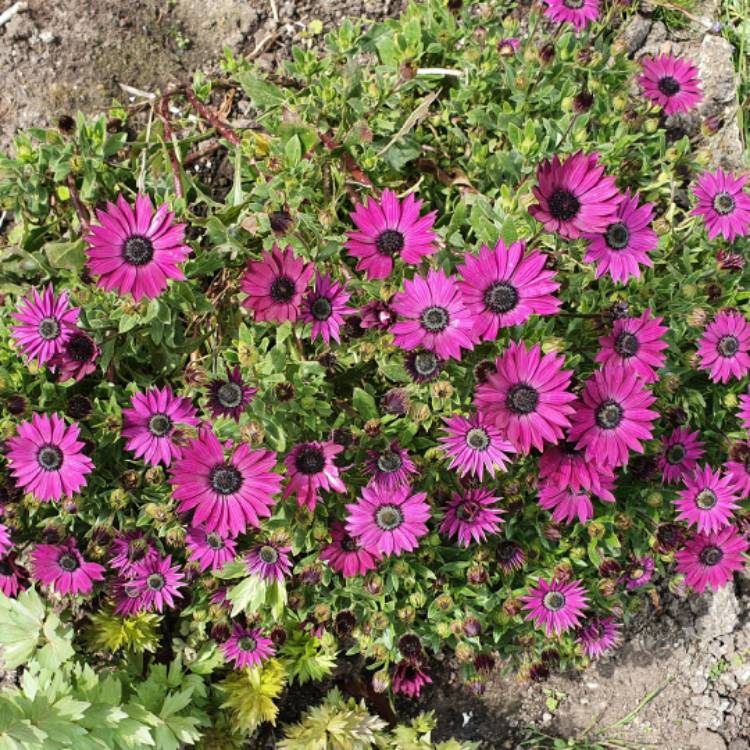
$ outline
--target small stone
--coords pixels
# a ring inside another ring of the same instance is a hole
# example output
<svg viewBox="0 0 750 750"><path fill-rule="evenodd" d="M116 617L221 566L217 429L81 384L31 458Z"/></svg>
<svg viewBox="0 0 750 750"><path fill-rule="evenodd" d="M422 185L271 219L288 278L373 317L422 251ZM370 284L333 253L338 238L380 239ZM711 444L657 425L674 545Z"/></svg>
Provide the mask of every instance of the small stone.
<svg viewBox="0 0 750 750"><path fill-rule="evenodd" d="M39 37L40 41L45 44L52 44L58 40L58 37L52 32L48 30L40 31Z"/></svg>
<svg viewBox="0 0 750 750"><path fill-rule="evenodd" d="M626 26L620 35L620 41L624 43L628 54L632 56L645 42L651 29L652 24L651 20L636 13Z"/></svg>
<svg viewBox="0 0 750 750"><path fill-rule="evenodd" d="M553 719L552 714L548 712L544 712L542 715L542 722L544 723L548 723Z"/></svg>
<svg viewBox="0 0 750 750"><path fill-rule="evenodd" d="M696 618L696 630L702 641L711 640L730 633L734 630L738 622L739 608L733 585L729 585L720 589L708 598L707 611ZM720 648L722 644L718 643L711 648Z"/></svg>
<svg viewBox="0 0 750 750"><path fill-rule="evenodd" d="M708 682L706 678L701 674L697 674L692 677L689 683L690 690L695 694L701 694L705 691L708 686Z"/></svg>
<svg viewBox="0 0 750 750"><path fill-rule="evenodd" d="M11 18L5 26L5 35L13 41L20 41L27 40L37 33L37 29L27 14L23 14L19 13Z"/></svg>
<svg viewBox="0 0 750 750"><path fill-rule="evenodd" d="M723 738L718 734L714 732L706 730L699 730L692 738L692 745L703 750L727 750L726 744Z"/></svg>

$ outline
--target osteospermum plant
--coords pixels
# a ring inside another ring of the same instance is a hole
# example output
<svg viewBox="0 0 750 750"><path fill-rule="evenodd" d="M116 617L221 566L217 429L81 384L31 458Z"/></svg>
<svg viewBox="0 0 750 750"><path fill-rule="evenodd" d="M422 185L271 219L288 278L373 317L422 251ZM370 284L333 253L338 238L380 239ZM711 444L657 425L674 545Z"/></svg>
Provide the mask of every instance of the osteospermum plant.
<svg viewBox="0 0 750 750"><path fill-rule="evenodd" d="M297 49L282 73L268 77L243 58L226 57L222 78L180 87L152 101L112 109L110 120L80 121L73 135L38 128L16 138L16 157L0 159L0 208L13 214L0 284L0 428L4 442L0 468L0 589L7 598L34 586L68 619L91 619L77 648L95 665L106 658L90 644L121 643L111 619L161 623L144 641L160 663L177 659L213 684L205 707L228 732L246 733L273 716L282 678L264 693L269 670L300 683L330 675L338 653L357 659L373 689L417 697L431 686L431 656L453 651L474 690L497 664L540 679L552 663L580 666L612 649L649 588L665 579L685 591L720 587L746 563L750 479L750 335L744 262L750 216L745 174L722 172L699 143L671 129L672 113L701 115L702 83L694 63L682 57L628 60L613 30L631 11L622 4L546 2L523 18L505 2L485 2L477 12L430 0L369 29L348 21L326 36L325 50ZM241 97L253 127L216 108L227 87ZM212 179L209 158L229 165L231 184ZM115 657L126 661L147 646L135 643Z"/></svg>

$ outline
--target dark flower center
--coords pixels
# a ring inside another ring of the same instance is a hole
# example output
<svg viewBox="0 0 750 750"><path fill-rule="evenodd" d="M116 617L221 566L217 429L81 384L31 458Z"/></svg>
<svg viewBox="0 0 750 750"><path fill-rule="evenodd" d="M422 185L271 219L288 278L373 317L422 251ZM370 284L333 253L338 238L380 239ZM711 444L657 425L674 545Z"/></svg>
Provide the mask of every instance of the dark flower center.
<svg viewBox="0 0 750 750"><path fill-rule="evenodd" d="M470 500L463 502L456 510L456 516L459 520L468 521L473 521L477 516L481 507L477 502Z"/></svg>
<svg viewBox="0 0 750 750"><path fill-rule="evenodd" d="M554 612L562 610L566 603L566 597L561 591L549 591L544 595L543 602L543 606L548 610Z"/></svg>
<svg viewBox="0 0 750 750"><path fill-rule="evenodd" d="M224 539L218 534L213 532L206 535L206 543L211 549L216 551L220 550L224 548Z"/></svg>
<svg viewBox="0 0 750 750"><path fill-rule="evenodd" d="M513 560L517 553L518 547L514 542L506 540L499 544L496 550L496 559L501 563L508 563Z"/></svg>
<svg viewBox="0 0 750 750"><path fill-rule="evenodd" d="M316 474L322 471L325 465L325 457L323 452L318 448L310 446L302 449L295 458L295 467L301 474L310 475Z"/></svg>
<svg viewBox="0 0 750 750"><path fill-rule="evenodd" d="M164 576L160 573L153 573L147 577L146 582L148 588L153 591L160 591L164 588L166 584L166 580Z"/></svg>
<svg viewBox="0 0 750 750"><path fill-rule="evenodd" d="M727 215L733 212L735 208L735 198L727 192L723 191L716 194L713 200L713 207L716 212L722 216Z"/></svg>
<svg viewBox="0 0 750 750"><path fill-rule="evenodd" d="M237 643L240 650L247 652L251 652L255 650L257 646L257 641L251 637L247 636L242 636L244 637L239 638Z"/></svg>
<svg viewBox="0 0 750 750"><path fill-rule="evenodd" d="M659 79L657 86L660 92L667 97L671 97L677 94L681 89L680 83L672 76L666 76Z"/></svg>
<svg viewBox="0 0 750 750"><path fill-rule="evenodd" d="M48 444L41 447L37 455L37 460L40 467L46 471L55 471L59 470L63 463L63 453L60 448L52 444Z"/></svg>
<svg viewBox="0 0 750 750"><path fill-rule="evenodd" d="M331 317L333 310L331 302L327 297L319 297L314 300L310 307L311 314L317 321L326 321Z"/></svg>
<svg viewBox="0 0 750 750"><path fill-rule="evenodd" d="M154 437L162 437L169 433L173 425L171 418L167 414L161 413L157 413L152 415L148 422L148 430Z"/></svg>
<svg viewBox="0 0 750 750"><path fill-rule="evenodd" d="M127 559L131 562L136 562L143 559L147 553L148 546L144 539L136 539L129 542L126 553Z"/></svg>
<svg viewBox="0 0 750 750"><path fill-rule="evenodd" d="M418 352L413 358L414 368L419 375L423 377L428 377L434 374L439 367L439 362L438 358L433 352L426 350Z"/></svg>
<svg viewBox="0 0 750 750"><path fill-rule="evenodd" d="M123 247L123 259L128 263L135 266L143 266L152 260L154 253L153 243L146 237L139 235L133 235L126 240Z"/></svg>
<svg viewBox="0 0 750 750"><path fill-rule="evenodd" d="M217 395L217 399L222 407L229 408L236 408L241 404L243 395L243 390L241 386L234 382L225 382L218 388Z"/></svg>
<svg viewBox="0 0 750 750"><path fill-rule="evenodd" d="M270 294L273 300L278 303L287 303L291 301L295 295L296 289L294 281L286 276L279 276L271 283Z"/></svg>
<svg viewBox="0 0 750 750"><path fill-rule="evenodd" d="M449 311L442 306L431 306L424 309L420 317L421 326L430 333L437 333L441 332L447 328L450 321Z"/></svg>
<svg viewBox="0 0 750 750"><path fill-rule="evenodd" d="M739 341L734 335L728 335L721 337L717 345L717 350L720 355L724 357L732 357L737 354L739 347Z"/></svg>
<svg viewBox="0 0 750 750"><path fill-rule="evenodd" d="M91 360L95 351L93 342L86 334L80 333L71 337L67 344L66 348L69 355L75 362L85 362Z"/></svg>
<svg viewBox="0 0 750 750"><path fill-rule="evenodd" d="M72 572L76 570L80 567L80 563L77 557L70 553L63 553L58 559L58 564L60 568L66 572Z"/></svg>
<svg viewBox="0 0 750 750"><path fill-rule="evenodd" d="M535 411L538 404L539 396L537 390L522 382L511 387L508 392L506 398L506 403L509 409L517 414L525 415Z"/></svg>
<svg viewBox="0 0 750 750"><path fill-rule="evenodd" d="M387 256L391 256L399 252L403 249L405 243L403 234L397 230L387 229L378 235L375 242L376 247L379 253Z"/></svg>
<svg viewBox="0 0 750 750"><path fill-rule="evenodd" d="M38 328L38 332L41 338L48 341L56 339L60 335L61 329L59 322L53 317L46 317L40 321Z"/></svg>
<svg viewBox="0 0 750 750"><path fill-rule="evenodd" d="M491 442L487 431L481 428L471 428L466 435L466 444L472 449L478 451L483 451L487 449Z"/></svg>
<svg viewBox="0 0 750 750"><path fill-rule="evenodd" d="M377 467L381 472L390 473L398 471L403 466L403 461L399 453L392 451L385 451L377 458Z"/></svg>
<svg viewBox="0 0 750 750"><path fill-rule="evenodd" d="M716 506L718 498L715 492L708 488L705 488L696 495L695 502L697 507L703 510L709 510Z"/></svg>
<svg viewBox="0 0 750 750"><path fill-rule="evenodd" d="M484 303L487 309L495 313L500 314L506 313L514 309L518 303L519 299L519 294L516 288L512 285L506 282L494 282L485 290L483 298Z"/></svg>
<svg viewBox="0 0 750 750"><path fill-rule="evenodd" d="M14 571L13 567L10 562L6 559L2 559L0 562L0 576L9 576L14 575Z"/></svg>
<svg viewBox="0 0 750 750"><path fill-rule="evenodd" d="M268 565L273 565L277 563L279 559L279 554L275 547L268 545L264 545L259 548L258 555L262 562Z"/></svg>
<svg viewBox="0 0 750 750"><path fill-rule="evenodd" d="M606 400L596 409L595 416L596 424L602 429L613 429L619 426L624 416L624 411L618 403L612 400Z"/></svg>
<svg viewBox="0 0 750 750"><path fill-rule="evenodd" d="M554 219L561 221L567 221L573 218L578 214L580 207L580 203L576 196L571 192L563 189L557 189L549 199L549 210Z"/></svg>
<svg viewBox="0 0 750 750"><path fill-rule="evenodd" d="M243 477L240 471L234 466L225 464L218 464L212 468L209 474L209 483L211 487L217 494L224 495L229 495L233 494L239 490L243 483Z"/></svg>
<svg viewBox="0 0 750 750"><path fill-rule="evenodd" d="M638 352L640 344L637 336L632 333L623 330L617 337L615 341L614 348L615 352L625 359L633 356Z"/></svg>
<svg viewBox="0 0 750 750"><path fill-rule="evenodd" d="M573 10L577 10L582 8L584 4L584 0L563 0L563 5L567 8Z"/></svg>
<svg viewBox="0 0 750 750"><path fill-rule="evenodd" d="M685 457L687 452L685 446L679 443L673 445L667 450L666 457L666 461L671 465L676 465L681 463Z"/></svg>
<svg viewBox="0 0 750 750"><path fill-rule="evenodd" d="M630 232L627 226L624 222L616 222L608 226L604 236L605 242L610 249L615 250L621 250L627 247L630 237Z"/></svg>
<svg viewBox="0 0 750 750"><path fill-rule="evenodd" d="M355 552L359 548L356 540L346 534L341 541L341 547L343 551L350 552Z"/></svg>
<svg viewBox="0 0 750 750"><path fill-rule="evenodd" d="M703 565L712 567L720 563L724 556L723 550L717 546L711 545L705 547L699 554L699 560Z"/></svg>
<svg viewBox="0 0 750 750"><path fill-rule="evenodd" d="M388 531L393 530L401 526L404 521L404 517L398 506L390 504L384 504L376 511L375 518L376 523L380 529Z"/></svg>

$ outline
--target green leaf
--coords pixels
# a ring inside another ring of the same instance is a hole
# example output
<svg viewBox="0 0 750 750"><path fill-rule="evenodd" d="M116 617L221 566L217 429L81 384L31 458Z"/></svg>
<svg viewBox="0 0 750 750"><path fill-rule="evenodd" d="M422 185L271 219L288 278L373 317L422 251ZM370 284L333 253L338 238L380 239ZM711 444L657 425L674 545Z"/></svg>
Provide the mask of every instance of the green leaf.
<svg viewBox="0 0 750 750"><path fill-rule="evenodd" d="M293 168L295 166L300 162L302 151L300 140L297 135L293 135L287 142L284 149L286 165Z"/></svg>
<svg viewBox="0 0 750 750"><path fill-rule="evenodd" d="M354 409L366 420L378 418L378 411L374 397L362 389L357 387L354 388L352 402Z"/></svg>
<svg viewBox="0 0 750 750"><path fill-rule="evenodd" d="M67 241L49 242L45 244L44 248L47 259L52 268L79 271L83 268L86 258L84 240L80 239L75 241Z"/></svg>
<svg viewBox="0 0 750 750"><path fill-rule="evenodd" d="M267 586L264 581L253 574L240 583L228 590L227 599L234 605L230 616L234 617L243 611L249 614L256 612L265 601L266 591Z"/></svg>
<svg viewBox="0 0 750 750"><path fill-rule="evenodd" d="M237 78L242 88L258 109L268 109L282 104L286 99L286 95L284 91L275 85L261 79L248 70L238 73Z"/></svg>

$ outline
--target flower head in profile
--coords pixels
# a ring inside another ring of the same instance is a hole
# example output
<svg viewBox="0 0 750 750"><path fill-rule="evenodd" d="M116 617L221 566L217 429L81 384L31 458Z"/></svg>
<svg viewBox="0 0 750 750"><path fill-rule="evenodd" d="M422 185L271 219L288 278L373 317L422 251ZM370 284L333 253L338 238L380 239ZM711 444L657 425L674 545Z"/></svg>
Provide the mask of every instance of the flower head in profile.
<svg viewBox="0 0 750 750"><path fill-rule="evenodd" d="M357 229L348 233L349 238L345 245L350 255L358 258L357 270L365 272L368 279L383 279L388 277L393 270L395 259L399 258L405 263L412 265L418 264L423 257L437 252L437 236L432 229L436 216L435 210L420 217L422 202L411 193L401 202L393 191L385 189L379 202L368 196L364 204L357 204L351 218Z"/></svg>
<svg viewBox="0 0 750 750"><path fill-rule="evenodd" d="M457 538L460 545L467 547L473 542L479 543L484 542L488 534L496 534L499 530L502 523L502 516L505 511L497 507L499 500L490 489L470 489L463 493L454 493L444 510L444 517L440 528L440 532L451 538Z"/></svg>
<svg viewBox="0 0 750 750"><path fill-rule="evenodd" d="M599 17L599 0L545 0L547 7L545 11L546 16L559 23L568 23L574 27L578 33Z"/></svg>
<svg viewBox="0 0 750 750"><path fill-rule="evenodd" d="M560 488L550 484L540 486L538 499L540 507L551 512L553 522L572 524L576 519L579 523L584 524L593 517L593 506L591 494L583 489L574 490L569 487ZM614 497L609 490L612 486L612 480L604 480L599 490L607 493L610 498L607 502L614 502Z"/></svg>
<svg viewBox="0 0 750 750"><path fill-rule="evenodd" d="M691 475L696 466L698 460L705 454L699 431L690 432L687 428L677 427L670 435L662 437L662 448L658 458L658 467L662 472L662 482L667 483L675 483L687 476Z"/></svg>
<svg viewBox="0 0 750 750"><path fill-rule="evenodd" d="M157 555L145 559L135 566L132 578L129 584L134 592L137 592L140 598L140 608L144 611L153 611L162 612L165 606L169 608L175 607L175 598L182 598L182 593L178 590L185 586L184 575L177 564L173 565L171 555L164 557Z"/></svg>
<svg viewBox="0 0 750 750"><path fill-rule="evenodd" d="M675 503L678 513L676 520L685 522L690 526L695 525L698 531L705 533L715 532L732 523L734 510L738 508L737 497L734 493L735 484L731 475L722 476L720 472L712 470L710 466L706 465L695 469L693 475L684 478L685 486Z"/></svg>
<svg viewBox="0 0 750 750"><path fill-rule="evenodd" d="M469 473L481 481L485 472L494 477L496 469L504 471L510 460L509 454L516 453L513 445L503 438L500 432L493 424L478 413L466 417L458 415L444 418L447 434L439 439L447 456L451 458L449 467L457 470L462 477Z"/></svg>
<svg viewBox="0 0 750 750"><path fill-rule="evenodd" d="M414 382L420 384L435 381L439 376L443 367L443 361L432 351L424 349L414 349L406 354L404 361L405 368Z"/></svg>
<svg viewBox="0 0 750 750"><path fill-rule="evenodd" d="M291 574L291 561L289 555L291 548L278 541L269 540L257 544L243 557L248 573L257 575L265 581L281 581Z"/></svg>
<svg viewBox="0 0 750 750"><path fill-rule="evenodd" d="M675 554L678 572L684 574L686 583L699 593L710 587L715 591L729 582L735 572L742 570L745 565L744 555L750 545L746 537L733 526L726 526L717 532L709 533L697 533L686 545L684 549Z"/></svg>
<svg viewBox="0 0 750 750"><path fill-rule="evenodd" d="M539 460L539 475L540 485L570 490L574 492L582 491L592 493L607 501L613 501L614 497L608 489L615 477L611 468L598 465L586 459L584 451L577 449L574 443L564 441L559 444L545 446Z"/></svg>
<svg viewBox="0 0 750 750"><path fill-rule="evenodd" d="M345 577L351 577L364 574L377 567L378 553L374 554L361 546L358 540L347 533L344 523L335 520L331 525L330 532L333 540L321 550L320 559L328 562L334 570L340 573Z"/></svg>
<svg viewBox="0 0 750 750"><path fill-rule="evenodd" d="M17 562L17 555L14 551L8 553L0 558L0 590L6 597L15 598L21 590L25 590L28 577L28 571Z"/></svg>
<svg viewBox="0 0 750 750"><path fill-rule="evenodd" d="M56 372L58 381L63 382L72 379L79 381L96 370L96 360L101 356L101 351L96 343L85 331L78 329L73 329L62 345L60 351L53 355L49 362L51 369Z"/></svg>
<svg viewBox="0 0 750 750"><path fill-rule="evenodd" d="M669 54L662 54L655 57L645 56L641 61L642 72L639 82L645 96L653 102L662 107L666 115L690 111L703 100L697 68L691 61L682 59Z"/></svg>
<svg viewBox="0 0 750 750"><path fill-rule="evenodd" d="M612 616L594 616L586 621L578 631L576 640L580 645L585 655L591 658L600 657L618 645L621 637L621 625Z"/></svg>
<svg viewBox="0 0 750 750"><path fill-rule="evenodd" d="M427 673L423 671L420 664L407 660L403 660L397 664L393 674L392 687L394 694L402 694L410 698L415 699L419 697L421 692L425 685L432 684L432 680Z"/></svg>
<svg viewBox="0 0 750 750"><path fill-rule="evenodd" d="M340 493L346 492L346 487L339 474L338 468L334 462L335 457L345 449L331 441L312 441L295 445L284 460L289 474L289 480L284 493L285 499L295 493L299 505L313 511L317 503L319 490Z"/></svg>
<svg viewBox="0 0 750 750"><path fill-rule="evenodd" d="M93 589L93 582L103 580L105 570L103 566L93 562L86 561L78 550L74 539L70 539L60 544L36 544L31 554L32 566L32 576L34 580L60 594L90 594Z"/></svg>
<svg viewBox="0 0 750 750"><path fill-rule="evenodd" d="M187 549L190 560L197 563L201 571L210 570L219 570L228 562L234 559L236 552L236 542L230 537L223 537L215 532L208 532L204 529L193 527L187 531Z"/></svg>
<svg viewBox="0 0 750 750"><path fill-rule="evenodd" d="M629 562L625 569L622 580L627 590L631 590L643 587L650 582L654 572L655 566L654 559L650 556L643 556L641 557L633 557Z"/></svg>
<svg viewBox="0 0 750 750"><path fill-rule="evenodd" d="M693 189L694 194L697 199L697 207L691 212L695 215L703 216L709 239L713 239L720 234L729 242L733 242L739 236L746 236L750 231L750 196L745 192L744 187L748 179L747 175L737 176L733 173L725 173L720 168L713 172L704 172Z"/></svg>
<svg viewBox="0 0 750 750"><path fill-rule="evenodd" d="M327 344L332 340L340 342L340 327L344 322L344 317L357 312L346 304L351 296L344 283L332 280L329 274L323 276L318 272L316 276L315 288L308 291L303 301L301 312L301 318L303 322L312 324L311 336L313 340L319 337Z"/></svg>
<svg viewBox="0 0 750 750"><path fill-rule="evenodd" d="M732 446L729 453L728 460L724 463L724 468L727 474L731 479L734 490L739 499L744 499L750 496L750 442L742 442Z"/></svg>
<svg viewBox="0 0 750 750"><path fill-rule="evenodd" d="M506 575L510 575L524 566L527 556L524 550L516 541L509 539L502 539L495 550L495 559L498 566Z"/></svg>
<svg viewBox="0 0 750 750"><path fill-rule="evenodd" d="M152 540L143 531L135 529L120 533L111 543L109 550L110 558L108 562L110 567L117 571L121 576L128 577L132 576L137 565L147 559L158 556L158 552Z"/></svg>
<svg viewBox="0 0 750 750"><path fill-rule="evenodd" d="M559 634L566 630L577 627L580 623L580 619L587 604L587 593L581 582L577 580L565 583L560 582L554 579L549 582L540 577L536 586L529 589L529 593L520 598L525 602L523 609L527 610L526 620L533 620L537 628L544 629L548 638L554 633Z"/></svg>
<svg viewBox="0 0 750 750"><path fill-rule="evenodd" d="M252 668L257 666L267 659L274 655L275 651L272 640L264 636L260 628L247 628L234 624L230 637L220 647L227 661L232 662L234 669Z"/></svg>
<svg viewBox="0 0 750 750"><path fill-rule="evenodd" d="M728 383L731 378L739 379L745 376L750 368L750 324L742 314L732 311L718 313L713 321L707 326L699 343L698 355L701 368L709 371L709 377L714 382Z"/></svg>
<svg viewBox="0 0 750 750"><path fill-rule="evenodd" d="M226 378L217 378L212 380L208 386L209 398L209 406L214 417L227 416L237 423L258 390L247 385L242 378L240 367L236 366L232 369L226 367Z"/></svg>
<svg viewBox="0 0 750 750"><path fill-rule="evenodd" d="M371 477L371 482L387 489L395 489L409 484L411 476L417 473L417 468L409 456L408 451L401 447L398 440L394 440L387 449L380 451L368 450L368 458L366 462L366 468Z"/></svg>
<svg viewBox="0 0 750 750"><path fill-rule="evenodd" d="M88 267L92 275L98 277L98 285L107 290L114 290L121 295L130 294L136 302L157 297L166 289L168 279L182 280L186 278L180 267L190 253L190 247L185 244L185 224L174 224L174 215L164 203L155 210L149 196L138 194L133 207L120 194L115 204L108 202L106 211L96 209L99 225L92 225L86 240L88 244Z"/></svg>

